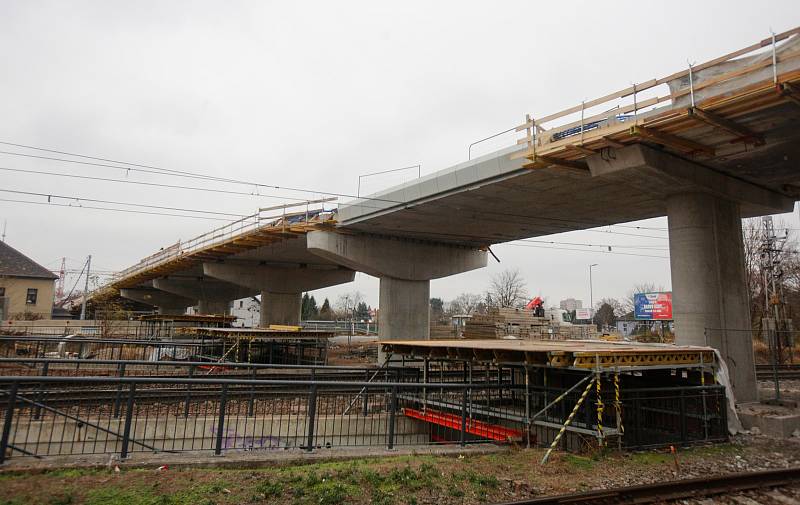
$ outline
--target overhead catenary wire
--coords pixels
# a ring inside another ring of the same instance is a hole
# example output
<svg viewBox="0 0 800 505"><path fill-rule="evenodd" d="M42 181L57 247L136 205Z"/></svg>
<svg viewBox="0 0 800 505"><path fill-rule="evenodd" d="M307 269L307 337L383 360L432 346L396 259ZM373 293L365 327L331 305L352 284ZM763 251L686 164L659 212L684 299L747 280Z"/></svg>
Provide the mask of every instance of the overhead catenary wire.
<svg viewBox="0 0 800 505"><path fill-rule="evenodd" d="M232 217L245 217L245 214L239 214L197 209L192 209L144 204L106 200L94 199L69 195L61 195L49 193L33 192L18 190L4 189L0 189L0 192L4 192L8 193L47 197L49 202L51 198L61 199L78 202L84 202L101 203L158 209L210 214Z"/></svg>
<svg viewBox="0 0 800 505"><path fill-rule="evenodd" d="M205 220L230 222L228 219L202 216L181 214L164 213L160 212L141 211L129 209L123 209L91 206L62 204L49 202L37 202L24 200L0 198L0 202L9 202L26 204L50 206L65 207L80 209L85 209L125 213L175 217L198 219Z"/></svg>
<svg viewBox="0 0 800 505"><path fill-rule="evenodd" d="M225 220L220 218L215 218L177 214L163 213L131 210L127 209L118 209L89 206L83 206L64 204L41 202L35 202L20 200L0 198L0 201L41 205L48 205L81 209L85 209L140 214L155 215L162 216L191 218L211 220ZM506 243L501 245L505 245L521 247L529 247L546 249L567 250L583 252L590 252L604 254L611 254L668 259L668 257L651 255L646 255L633 253L615 252L600 251L587 249L579 249L560 247L551 247L544 245Z"/></svg>
<svg viewBox="0 0 800 505"><path fill-rule="evenodd" d="M597 244L573 242L565 242L550 240L524 239L520 239L516 242L522 242L544 244L579 246L593 247L614 248L612 247L627 249L636 249L659 250L668 250L668 248L660 245L647 246L639 245L608 244Z"/></svg>
<svg viewBox="0 0 800 505"><path fill-rule="evenodd" d="M307 200L302 198L260 194L214 188L207 188L166 184L152 182L138 181L72 174L6 167L0 167L0 171L4 171L80 179L138 185L150 187L160 187L172 189L179 189L215 193L262 197L290 200L302 202ZM564 221L558 218L543 216L528 216L517 214L493 212L486 213L500 216L540 220ZM615 234L646 238L667 239L665 237L648 236L608 230L587 230L598 232ZM561 233L577 230L561 225L567 229L553 233ZM581 223L576 220L565 220L573 223L591 225L597 223ZM603 224L599 226L624 226L622 225L608 225ZM415 210L410 205L409 210ZM503 219L497 219L494 221L503 221ZM484 219L491 220L485 216Z"/></svg>
<svg viewBox="0 0 800 505"><path fill-rule="evenodd" d="M0 144L8 145L41 151L55 153L125 165L119 166L40 156L23 153L13 153L6 151L0 151L0 153L57 161L105 167L122 170L133 170L162 175L169 175L245 185L257 188L261 187L289 191L310 193L357 199L362 207L383 209L383 207L364 206L364 201L382 202L408 206L405 209L414 209L410 202L378 197L363 197L351 194L275 185L206 175L188 171L182 171L135 163L127 162L52 149L4 141L0 141ZM556 222L586 223L601 226L606 224L560 218L541 216L538 218ZM237 192L218 190L220 192L226 192L230 194L241 194L255 196L263 196L256 193ZM522 217L509 213L492 211L493 214L511 217ZM628 225L612 225L621 227L642 228L638 226ZM168 185L172 187L190 189L181 186Z"/></svg>
<svg viewBox="0 0 800 505"><path fill-rule="evenodd" d="M587 252L597 254L605 254L620 255L642 257L664 259L669 259L668 256L649 255L645 254L597 250L587 249L581 249L562 247L555 246L551 247L543 245L520 244L512 243L507 243L503 244L498 244L503 246L522 247L558 250L563 250L579 252Z"/></svg>

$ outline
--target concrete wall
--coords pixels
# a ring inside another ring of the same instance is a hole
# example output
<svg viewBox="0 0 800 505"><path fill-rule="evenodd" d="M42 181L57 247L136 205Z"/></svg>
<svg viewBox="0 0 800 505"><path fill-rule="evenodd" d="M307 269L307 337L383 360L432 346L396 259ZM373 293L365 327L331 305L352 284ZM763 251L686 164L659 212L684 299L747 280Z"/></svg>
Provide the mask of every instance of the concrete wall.
<svg viewBox="0 0 800 505"><path fill-rule="evenodd" d="M5 312L6 318L15 318L15 316L26 312L38 315L44 318L50 318L52 312L55 286L55 281L50 279L46 279L15 277L0 277L0 288L5 288L6 307ZM27 290L31 288L37 289L37 299L35 304L30 304L26 303Z"/></svg>

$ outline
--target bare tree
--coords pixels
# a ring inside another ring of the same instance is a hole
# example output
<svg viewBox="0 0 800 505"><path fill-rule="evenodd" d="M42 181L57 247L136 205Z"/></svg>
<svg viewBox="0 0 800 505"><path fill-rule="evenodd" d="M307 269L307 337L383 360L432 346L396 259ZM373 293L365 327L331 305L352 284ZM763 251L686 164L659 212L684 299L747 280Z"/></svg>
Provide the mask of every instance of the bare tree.
<svg viewBox="0 0 800 505"><path fill-rule="evenodd" d="M456 314L461 314L470 315L476 312L483 301L483 297L481 295L473 293L462 293L450 302L450 311Z"/></svg>
<svg viewBox="0 0 800 505"><path fill-rule="evenodd" d="M490 287L487 296L489 301L488 305L500 307L516 307L522 304L527 300L528 294L525 286L525 282L517 268L513 270L506 270L492 277Z"/></svg>
<svg viewBox="0 0 800 505"><path fill-rule="evenodd" d="M597 304L598 309L603 305L608 305L613 311L614 316L618 318L624 316L627 312L623 303L619 300L615 298L602 298Z"/></svg>
<svg viewBox="0 0 800 505"><path fill-rule="evenodd" d="M634 303L635 294L640 293L647 293L664 291L663 285L657 285L652 282L641 282L634 285L623 300L619 302L619 308L624 311L620 316L621 316L634 311Z"/></svg>
<svg viewBox="0 0 800 505"><path fill-rule="evenodd" d="M761 319L766 316L765 311L765 260L762 256L762 246L764 242L762 223L760 218L742 220L745 270L745 280L750 302L750 312L753 328L761 329ZM784 294L783 302L787 304L787 318L791 316L800 305L800 260L798 256L798 245L796 236L783 220L775 220L774 227L777 236L786 236L780 251L775 258L776 263L780 265L782 275L779 280L781 290Z"/></svg>
<svg viewBox="0 0 800 505"><path fill-rule="evenodd" d="M337 318L347 318L351 317L355 309L359 303L363 302L363 295L358 291L347 293L338 296L335 306L335 313Z"/></svg>

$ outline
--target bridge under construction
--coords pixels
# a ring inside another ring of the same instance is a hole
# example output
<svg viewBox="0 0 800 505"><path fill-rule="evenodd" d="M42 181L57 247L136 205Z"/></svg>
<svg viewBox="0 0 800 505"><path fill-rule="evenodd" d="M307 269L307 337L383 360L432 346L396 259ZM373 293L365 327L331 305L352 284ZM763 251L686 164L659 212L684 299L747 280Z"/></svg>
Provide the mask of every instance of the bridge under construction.
<svg viewBox="0 0 800 505"><path fill-rule="evenodd" d="M433 173L418 180L333 207L331 201L312 201L299 205L267 209L186 242L179 242L124 270L99 292L114 293L173 313L194 304L204 313L223 313L229 301L261 292L262 324L298 324L301 292L351 281L357 270L380 278L380 339L427 339L429 335L429 281L486 266L489 246L502 242L667 215L669 219L669 243L677 343L718 348L727 363L738 400L756 399L753 356L744 331L751 327L744 281L741 218L790 211L800 195L800 129L800 29L794 29L658 79L650 79L553 114L528 116L514 129L519 136L511 147ZM617 198L622 187L629 189L624 206Z"/></svg>

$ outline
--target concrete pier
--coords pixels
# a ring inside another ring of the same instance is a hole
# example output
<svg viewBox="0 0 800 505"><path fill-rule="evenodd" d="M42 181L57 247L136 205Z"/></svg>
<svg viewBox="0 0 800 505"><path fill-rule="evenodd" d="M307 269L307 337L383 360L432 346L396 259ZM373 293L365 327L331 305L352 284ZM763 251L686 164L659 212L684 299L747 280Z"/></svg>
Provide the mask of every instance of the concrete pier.
<svg viewBox="0 0 800 505"><path fill-rule="evenodd" d="M380 295L379 330L380 336L388 338L412 338L429 337L430 317L430 281L414 281L383 277L380 280Z"/></svg>
<svg viewBox="0 0 800 505"><path fill-rule="evenodd" d="M202 314L217 315L227 315L230 307L230 302L224 301L202 299L198 301L198 313Z"/></svg>
<svg viewBox="0 0 800 505"><path fill-rule="evenodd" d="M275 292L261 291L260 327L266 327L271 324L286 325L300 325L302 305L301 293L279 293Z"/></svg>
<svg viewBox="0 0 800 505"><path fill-rule="evenodd" d="M326 231L312 231L307 236L308 250L314 254L352 269L375 276L380 278L379 321L379 338L428 339L430 334L429 313L430 280L456 274L487 266L487 253L478 249L433 242L380 237L368 235L347 235Z"/></svg>
<svg viewBox="0 0 800 505"><path fill-rule="evenodd" d="M195 305L196 299L189 298L164 292L156 289L155 288L124 288L120 290L120 296L137 302L142 303L156 307L161 314L180 314L184 313L186 308Z"/></svg>
<svg viewBox="0 0 800 505"><path fill-rule="evenodd" d="M299 325L301 312L301 296L303 292L348 282L354 279L355 271L330 265L284 264L266 265L253 262L241 262L219 263L209 262L203 264L204 275L247 288L259 290L261 294L260 326L265 327L271 324Z"/></svg>
<svg viewBox="0 0 800 505"><path fill-rule="evenodd" d="M153 280L153 286L158 290L175 295L197 300L198 312L202 314L214 314L223 315L228 313L230 301L255 295L256 291L237 285L203 277L167 277Z"/></svg>
<svg viewBox="0 0 800 505"><path fill-rule="evenodd" d="M709 345L719 350L728 366L738 402L757 400L757 387L755 379L749 303L746 284L740 208L738 203L704 193L687 193L668 196L667 204L673 299L673 312L676 328L676 344Z"/></svg>

